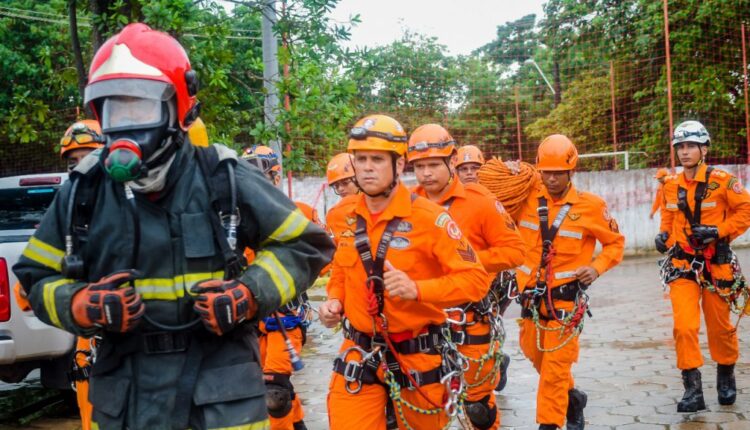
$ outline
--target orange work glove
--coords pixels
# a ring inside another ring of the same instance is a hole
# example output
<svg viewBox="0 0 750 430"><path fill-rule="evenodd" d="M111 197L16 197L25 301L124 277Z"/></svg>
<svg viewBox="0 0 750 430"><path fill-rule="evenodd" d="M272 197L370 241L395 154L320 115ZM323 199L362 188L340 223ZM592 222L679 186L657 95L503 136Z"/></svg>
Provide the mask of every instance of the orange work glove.
<svg viewBox="0 0 750 430"><path fill-rule="evenodd" d="M83 328L100 327L107 331L120 332L126 332L132 330L139 322L145 311L145 306L140 296L132 286L121 286L142 276L135 270L126 270L113 273L104 277L96 283L92 283L75 293L72 299L71 306L74 322Z"/></svg>
<svg viewBox="0 0 750 430"><path fill-rule="evenodd" d="M202 318L204 326L210 331L220 336L228 332L237 325L252 318L257 313L257 304L252 294L247 286L236 280L226 281L215 279L198 282L191 290L196 295L194 309Z"/></svg>

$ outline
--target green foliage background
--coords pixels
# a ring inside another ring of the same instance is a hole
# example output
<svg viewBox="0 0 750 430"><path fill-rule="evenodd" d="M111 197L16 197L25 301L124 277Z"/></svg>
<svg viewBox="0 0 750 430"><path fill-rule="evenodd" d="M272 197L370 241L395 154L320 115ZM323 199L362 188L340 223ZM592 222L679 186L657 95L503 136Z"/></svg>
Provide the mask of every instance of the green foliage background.
<svg viewBox="0 0 750 430"><path fill-rule="evenodd" d="M345 148L347 128L362 114L377 112L392 114L410 130L426 122L442 122L460 143L477 144L489 154L517 158L520 138L523 159L532 159L535 145L548 134L562 132L572 137L582 152L633 151L631 166L667 165L669 157L663 10L661 0L548 0L542 17L529 15L512 22L498 23L496 38L465 57L452 55L436 39L406 30L400 40L380 47L352 51L342 47L360 16L345 24L333 22L328 16L339 0L288 0L279 12L280 64L289 68L278 83L279 93L289 97L289 108L278 111L279 126L269 128L263 118L263 67L260 36L261 14L255 2L234 1L232 9L212 0L4 0L0 5L0 132L0 174L12 174L61 168L53 150L63 131L78 116L84 116L70 35L69 9L75 5L83 62L87 67L97 45L129 22L141 21L175 36L185 47L202 83L199 97L211 140L240 148L279 139L291 148L285 152L285 168L300 173L321 174L329 157ZM689 118L705 122L713 137L712 161L735 162L747 159L740 25L750 19L750 0L670 0L670 39L673 69L672 86L675 122ZM613 159L593 159L585 162L587 169L613 168ZM617 146L612 138L612 100L614 95ZM550 90L533 63L543 71L555 93ZM522 127L519 137L516 110Z"/></svg>

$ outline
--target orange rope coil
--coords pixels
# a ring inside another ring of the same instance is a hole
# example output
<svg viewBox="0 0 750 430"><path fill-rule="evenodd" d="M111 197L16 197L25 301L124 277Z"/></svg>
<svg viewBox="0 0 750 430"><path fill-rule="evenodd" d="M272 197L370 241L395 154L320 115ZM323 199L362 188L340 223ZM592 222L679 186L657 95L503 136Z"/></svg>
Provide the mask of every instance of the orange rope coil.
<svg viewBox="0 0 750 430"><path fill-rule="evenodd" d="M485 163L478 172L479 183L487 188L500 201L511 216L515 217L532 189L538 182L538 175L536 170L533 165L525 162L520 162L520 172L516 175L508 168L502 160L494 158Z"/></svg>

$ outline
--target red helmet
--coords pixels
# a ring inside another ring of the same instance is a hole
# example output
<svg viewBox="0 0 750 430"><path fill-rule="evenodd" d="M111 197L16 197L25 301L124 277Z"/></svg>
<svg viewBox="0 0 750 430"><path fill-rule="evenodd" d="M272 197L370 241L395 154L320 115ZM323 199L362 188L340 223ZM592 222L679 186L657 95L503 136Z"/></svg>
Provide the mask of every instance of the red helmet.
<svg viewBox="0 0 750 430"><path fill-rule="evenodd" d="M102 45L93 58L89 74L89 81L85 91L85 102L89 103L98 120L101 121L100 112L101 103L96 100L110 96L127 96L151 99L167 100L174 96L177 104L177 115L181 128L186 131L198 115L196 96L197 90L197 78L191 67L187 54L179 42L166 33L153 30L142 22L128 25Z"/></svg>

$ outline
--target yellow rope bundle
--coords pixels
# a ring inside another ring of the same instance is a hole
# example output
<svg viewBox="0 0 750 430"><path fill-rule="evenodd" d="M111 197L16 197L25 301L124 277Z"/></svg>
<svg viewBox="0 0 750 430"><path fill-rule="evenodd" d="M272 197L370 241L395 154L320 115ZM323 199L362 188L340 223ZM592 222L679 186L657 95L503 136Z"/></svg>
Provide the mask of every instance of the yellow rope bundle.
<svg viewBox="0 0 750 430"><path fill-rule="evenodd" d="M507 167L503 161L496 158L493 158L485 163L478 172L479 183L492 192L510 214L515 217L521 206L528 196L530 191L537 182L537 173L535 168L531 164L524 162L520 162L520 172L516 175Z"/></svg>

